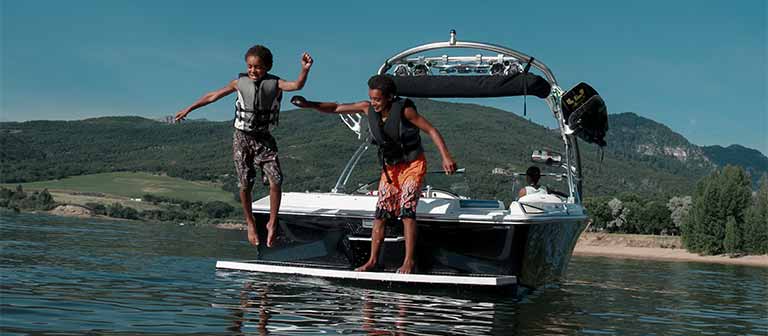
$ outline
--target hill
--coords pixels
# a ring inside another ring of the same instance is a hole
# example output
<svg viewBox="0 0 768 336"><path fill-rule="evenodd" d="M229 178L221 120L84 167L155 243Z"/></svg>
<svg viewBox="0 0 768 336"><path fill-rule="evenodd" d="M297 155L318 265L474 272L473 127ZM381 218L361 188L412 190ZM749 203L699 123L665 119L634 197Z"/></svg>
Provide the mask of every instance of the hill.
<svg viewBox="0 0 768 336"><path fill-rule="evenodd" d="M760 177L768 172L768 158L757 150L751 149L738 145L732 145L728 147L714 146L698 146L691 143L684 137L662 124L646 118L641 117L633 113L610 114L609 119L611 127L607 140L609 144L608 149L610 156L645 162L658 169L672 172L678 175L698 177L707 174L715 168L731 165L741 166L750 174L755 188Z"/></svg>
<svg viewBox="0 0 768 336"><path fill-rule="evenodd" d="M768 157L756 150L739 145L732 145L725 147L716 145L702 147L705 154L716 166L724 166L728 164L742 166L750 175L753 181L753 185L757 185L757 182L762 175L768 173Z"/></svg>
<svg viewBox="0 0 768 336"><path fill-rule="evenodd" d="M0 182L11 183L46 180L86 174L121 171L146 171L194 180L217 180L232 184L234 171L231 156L231 122L200 121L170 124L138 117L105 117L78 121L40 121L0 123ZM586 195L613 195L628 191L640 193L690 194L697 180L717 166L728 163L739 163L726 147L726 152L698 147L663 125L630 113L610 115L609 143L603 159L595 146L581 143ZM491 174L495 167L523 171L530 165L530 153L536 149L561 150L558 133L508 112L486 106L417 99L416 103L420 112L439 128L460 167L467 167L467 177L453 177L447 182L459 187L469 185L474 188L468 193L475 197L496 197L507 199L514 195L509 178ZM286 177L284 191L329 190L360 141L335 116L304 110L283 111L280 124L275 132ZM354 186L379 175L373 147L366 154L347 185ZM424 135L430 171L440 168L439 154ZM752 172L768 172L764 161L756 161Z"/></svg>

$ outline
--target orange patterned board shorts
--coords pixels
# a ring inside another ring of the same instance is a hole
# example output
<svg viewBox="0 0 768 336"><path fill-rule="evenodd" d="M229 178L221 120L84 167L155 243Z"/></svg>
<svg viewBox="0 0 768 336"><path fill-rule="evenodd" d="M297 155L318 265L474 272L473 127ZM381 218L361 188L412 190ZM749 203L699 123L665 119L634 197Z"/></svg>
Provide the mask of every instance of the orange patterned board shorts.
<svg viewBox="0 0 768 336"><path fill-rule="evenodd" d="M416 218L416 210L426 170L427 164L424 154L422 153L414 161L399 163L393 166L386 165L384 168L391 179L391 183L388 182L384 171L382 171L378 192L378 198L375 215L375 219L412 218Z"/></svg>

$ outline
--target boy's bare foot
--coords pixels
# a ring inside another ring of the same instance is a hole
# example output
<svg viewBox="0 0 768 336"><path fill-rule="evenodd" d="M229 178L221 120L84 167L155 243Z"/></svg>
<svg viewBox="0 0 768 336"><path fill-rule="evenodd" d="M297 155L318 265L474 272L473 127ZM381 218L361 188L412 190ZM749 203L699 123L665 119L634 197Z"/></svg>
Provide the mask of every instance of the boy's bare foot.
<svg viewBox="0 0 768 336"><path fill-rule="evenodd" d="M266 224L267 234L268 232L267 243L267 247L272 247L273 245L274 238L276 231L276 226L274 222L271 221Z"/></svg>
<svg viewBox="0 0 768 336"><path fill-rule="evenodd" d="M397 273L404 274L409 274L413 273L415 266L414 262L412 261L405 261L402 266L398 268Z"/></svg>
<svg viewBox="0 0 768 336"><path fill-rule="evenodd" d="M355 269L356 272L364 272L372 270L376 265L376 263L370 261L365 264Z"/></svg>
<svg viewBox="0 0 768 336"><path fill-rule="evenodd" d="M254 246L258 246L259 244L259 239L255 229L255 225L249 224L247 224L247 233L248 241Z"/></svg>

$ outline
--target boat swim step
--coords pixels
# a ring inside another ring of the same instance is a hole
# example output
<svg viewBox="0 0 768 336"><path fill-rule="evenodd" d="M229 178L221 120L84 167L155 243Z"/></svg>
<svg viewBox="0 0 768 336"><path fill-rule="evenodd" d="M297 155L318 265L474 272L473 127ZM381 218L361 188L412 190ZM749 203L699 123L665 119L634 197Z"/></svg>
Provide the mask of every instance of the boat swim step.
<svg viewBox="0 0 768 336"><path fill-rule="evenodd" d="M236 262L268 265L287 266L327 269L348 270L352 270L353 266L348 266L336 264L332 264L313 262L291 261L261 260L256 259L251 260L241 260ZM419 274L456 276L479 277L493 277L498 275L486 273L458 273L447 270L432 270L432 271ZM379 272L395 272L396 269L380 269Z"/></svg>
<svg viewBox="0 0 768 336"><path fill-rule="evenodd" d="M385 243L390 242L402 242L406 240L403 236L399 236L397 237L385 237L384 240ZM367 241L369 242L373 239L370 237L360 237L352 236L348 238L351 241Z"/></svg>
<svg viewBox="0 0 768 336"><path fill-rule="evenodd" d="M267 273L302 275L324 278L371 281L410 283L444 284L472 286L486 286L499 287L517 284L517 276L493 275L447 275L425 274L403 274L387 272L359 272L348 270L325 268L317 265L293 263L295 265L281 265L281 263L257 261L240 262L236 261L217 261L216 268Z"/></svg>

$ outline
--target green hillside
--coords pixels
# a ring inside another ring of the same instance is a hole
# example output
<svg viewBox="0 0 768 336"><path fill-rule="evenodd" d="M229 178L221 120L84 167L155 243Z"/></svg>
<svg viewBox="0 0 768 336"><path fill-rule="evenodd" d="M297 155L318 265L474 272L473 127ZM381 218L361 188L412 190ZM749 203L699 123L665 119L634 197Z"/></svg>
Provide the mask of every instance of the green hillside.
<svg viewBox="0 0 768 336"><path fill-rule="evenodd" d="M714 169L728 165L742 166L751 176L753 187L757 187L760 177L768 172L768 157L756 150L737 145L732 145L727 147L715 146L699 146L692 144L684 137L664 125L649 119L641 117L633 113L610 114L609 119L611 130L606 138L609 144L608 151L612 157L636 161L642 161L657 169L672 172L678 175L698 177L706 175Z"/></svg>
<svg viewBox="0 0 768 336"><path fill-rule="evenodd" d="M57 179L70 176L120 171L141 171L165 174L190 180L215 180L232 185L234 170L231 157L231 122L192 121L179 124L168 124L137 117L106 117L79 121L35 121L19 123L0 123L0 182L11 183ZM451 178L450 184L472 186L471 196L509 198L514 195L509 179L491 174L493 168L524 170L530 163L530 152L536 149L561 149L558 133L528 121L512 113L484 106L417 99L416 103L419 109L441 132L460 167L467 167L467 176ZM581 143L585 176L584 187L587 195L613 195L623 192L689 194L698 179L711 169L696 158L684 162L665 154L638 153L636 144L629 141L651 137L653 144L674 148L689 145L692 151L698 148L683 139L668 139L659 134L677 134L668 129L652 131L642 123L648 120L632 114L612 115L607 150L602 162L595 146ZM302 110L283 111L279 127L275 132L286 177L284 191L328 191L359 143L355 135L342 124L337 116ZM379 175L373 147L361 162L349 185L354 186ZM431 170L440 169L439 155L433 145L426 144L427 156ZM674 141L669 147L664 141Z"/></svg>
<svg viewBox="0 0 768 336"><path fill-rule="evenodd" d="M646 162L655 167L681 175L692 176L702 176L715 167L704 154L703 150L697 146L692 144L685 138L664 125L649 119L641 117L633 113L621 113L608 116L611 129L607 137L609 145L608 150L613 157Z"/></svg>
<svg viewBox="0 0 768 336"><path fill-rule="evenodd" d="M759 151L738 145L732 145L725 147L715 145L702 147L704 151L714 164L718 166L724 166L728 164L742 166L750 174L754 186L757 186L759 180L762 175L768 173L768 157L762 155Z"/></svg>

